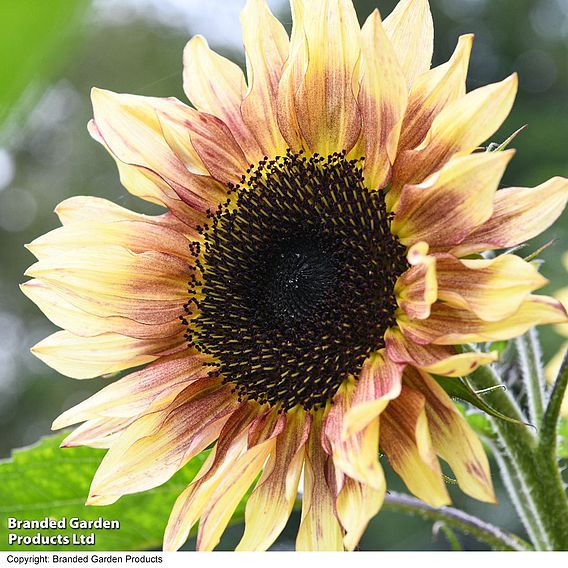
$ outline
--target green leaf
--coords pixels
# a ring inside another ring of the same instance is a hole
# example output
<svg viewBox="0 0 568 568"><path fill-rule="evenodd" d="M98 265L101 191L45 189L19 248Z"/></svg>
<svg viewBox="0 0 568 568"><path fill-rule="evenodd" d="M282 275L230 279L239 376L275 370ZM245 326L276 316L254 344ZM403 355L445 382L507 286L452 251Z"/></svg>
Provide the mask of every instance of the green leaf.
<svg viewBox="0 0 568 568"><path fill-rule="evenodd" d="M91 481L105 451L86 447L59 449L65 434L44 438L35 446L14 451L11 459L0 463L0 550L92 550L125 551L161 549L163 534L170 512L176 498L193 478L205 459L207 452L202 453L191 461L167 483L150 491L123 497L115 504L104 507L84 506ZM7 518L40 520L46 517L57 519L77 517L86 521L101 518L120 521L120 530L86 530L61 529L7 530ZM95 533L95 546L69 546L61 545L43 546L8 544L8 533L31 537L38 532L47 535L63 535L72 538L72 533L85 534ZM236 523L244 518L244 507L240 505L234 518Z"/></svg>
<svg viewBox="0 0 568 568"><path fill-rule="evenodd" d="M63 60L75 51L67 45L72 36L76 38L77 22L88 5L88 0L52 0L46 1L30 0L0 1L0 22L2 22L2 32L0 36L0 53L2 53L2 64L0 71L0 127L17 104L21 107L22 102L32 103L49 79L50 75ZM24 112L25 108L18 108L19 113Z"/></svg>
<svg viewBox="0 0 568 568"><path fill-rule="evenodd" d="M474 390L465 378L445 377L434 375L435 379L449 396L457 398L462 400L468 402L480 410L496 418L518 424L524 423L514 418L509 417L493 408L483 400L479 393Z"/></svg>

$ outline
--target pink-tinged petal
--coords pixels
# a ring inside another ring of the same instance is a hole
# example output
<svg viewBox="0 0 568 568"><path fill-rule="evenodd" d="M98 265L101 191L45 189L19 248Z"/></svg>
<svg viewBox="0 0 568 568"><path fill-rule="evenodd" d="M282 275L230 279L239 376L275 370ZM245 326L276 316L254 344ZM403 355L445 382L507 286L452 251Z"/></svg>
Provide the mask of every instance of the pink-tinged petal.
<svg viewBox="0 0 568 568"><path fill-rule="evenodd" d="M79 446L84 446L96 448L107 449L111 447L120 436L125 429L133 422L133 418L106 418L89 420L77 428L68 436L63 441L59 447L64 448Z"/></svg>
<svg viewBox="0 0 568 568"><path fill-rule="evenodd" d="M120 160L113 152L103 138L96 124L91 120L88 124L88 131L94 139L105 147L114 159L118 169L122 185L133 195L150 202L166 207L177 220L188 228L192 235L196 234L195 226L202 224L205 218L204 213L209 209L213 208L226 199L226 188L217 181L204 175L195 175L191 174L187 175L186 187L176 184L172 180L168 182L158 174L147 167L126 163Z"/></svg>
<svg viewBox="0 0 568 568"><path fill-rule="evenodd" d="M277 111L277 119L280 130L289 147L294 151L307 148L306 144L300 129L295 102L296 94L306 72L308 61L308 48L303 26L304 8L304 0L290 0L293 25L290 40L289 56L285 62L278 88Z"/></svg>
<svg viewBox="0 0 568 568"><path fill-rule="evenodd" d="M77 336L86 337L91 337L111 332L143 340L156 340L168 338L174 338L183 332L185 328L178 315L179 309L171 315L171 320L152 323L142 323L119 314L111 316L100 316L81 309L73 303L73 296L60 289L38 279L34 279L19 286L24 294L36 304L48 319L58 326ZM142 300L138 307L143 308L144 301Z"/></svg>
<svg viewBox="0 0 568 568"><path fill-rule="evenodd" d="M425 139L418 148L399 153L393 172L393 191L389 192L388 200L391 204L396 201L401 187L405 184L414 184L421 183L438 170L456 154L469 154L492 135L501 125L511 110L517 90L518 80L515 74L503 81L479 88L445 107L435 118Z"/></svg>
<svg viewBox="0 0 568 568"><path fill-rule="evenodd" d="M561 214L565 207L568 200L568 179L556 177L534 188L509 188L500 190L496 193L493 212L489 219L472 230L452 253L457 256L465 256L479 251L512 247L531 239L550 227Z"/></svg>
<svg viewBox="0 0 568 568"><path fill-rule="evenodd" d="M189 247L190 241L181 233L158 222L154 222L152 218L137 220L108 221L103 218L93 217L88 221L66 225L51 231L39 237L26 246L38 259L68 254L80 248L93 246L93 235L96 235L96 245L112 245L121 246L135 253L139 253L151 251L172 255L187 261L192 260Z"/></svg>
<svg viewBox="0 0 568 568"><path fill-rule="evenodd" d="M413 342L424 345L432 343L443 345L448 345L505 340L521 335L533 326L551 323L561 323L566 322L568 317L564 308L558 301L546 296L529 296L514 314L500 321L490 322L482 320L470 311L452 307L446 304L434 304L430 318L426 320L409 320L404 314L400 314L397 318L399 326L406 337Z"/></svg>
<svg viewBox="0 0 568 568"><path fill-rule="evenodd" d="M347 477L336 501L337 515L345 531L344 544L346 551L354 551L367 526L369 521L377 514L382 506L386 490L386 483L378 490L371 487L365 484Z"/></svg>
<svg viewBox="0 0 568 568"><path fill-rule="evenodd" d="M268 549L273 543L284 528L290 515L297 496L298 484L304 461L305 447L311 424L311 415L300 408L287 412L286 428L275 438L275 445L256 487L247 501L245 512L245 531L236 551L258 551Z"/></svg>
<svg viewBox="0 0 568 568"><path fill-rule="evenodd" d="M279 413L279 408L275 407L270 407L257 416L252 422L248 430L247 443L247 447L250 448L276 436L280 435L286 427L287 419L287 413Z"/></svg>
<svg viewBox="0 0 568 568"><path fill-rule="evenodd" d="M238 181L249 163L227 125L221 120L213 115L198 111L184 105L175 98L164 99L112 93L94 88L92 95L95 126L101 139L117 159L126 164L147 168L163 179L181 199L188 200L184 193L193 193L193 185L203 178L207 181L209 173L224 183L229 179Z"/></svg>
<svg viewBox="0 0 568 568"><path fill-rule="evenodd" d="M354 91L354 84L357 78L356 67L360 54L360 30L356 13L351 0L311 0L309 7L304 8L302 21L308 55L306 69L295 96L295 104L298 122L302 135L311 151L326 155L343 150L349 152L358 139L361 127L361 120Z"/></svg>
<svg viewBox="0 0 568 568"><path fill-rule="evenodd" d="M408 339L396 328L390 328L385 335L386 350L389 359L397 363L407 364L437 375L457 377L468 375L474 371L481 365L492 363L498 359L498 352L494 351L487 353L466 353L456 354L452 347L439 345L423 345L415 343Z"/></svg>
<svg viewBox="0 0 568 568"><path fill-rule="evenodd" d="M406 185L401 193L392 225L392 230L404 245L410 246L420 241L426 241L431 249L459 244L475 227L489 219L493 211L494 198L499 182L514 151L479 153L453 158L442 169L420 185Z"/></svg>
<svg viewBox="0 0 568 568"><path fill-rule="evenodd" d="M92 244L64 256L51 256L37 262L26 270L26 276L36 277L61 288L77 292L88 290L92 295L103 294L142 300L166 301L179 300L181 308L187 296L187 281L192 268L186 261L167 254L150 251L142 253L134 253L121 246Z"/></svg>
<svg viewBox="0 0 568 568"><path fill-rule="evenodd" d="M88 503L100 505L113 503L123 495L143 491L158 486L166 481L187 462L217 439L225 422L239 405L228 385L222 385L218 377L199 380L191 384L165 409L139 417L126 430L105 456L92 482Z"/></svg>
<svg viewBox="0 0 568 568"><path fill-rule="evenodd" d="M362 119L361 142L365 157L364 174L367 186L374 189L384 187L388 181L396 153L402 120L407 102L406 82L396 56L381 23L379 12L375 10L369 17L362 28L361 37L362 54L360 87L358 99Z"/></svg>
<svg viewBox="0 0 568 568"><path fill-rule="evenodd" d="M66 226L73 225L80 225L84 223L101 222L107 223L128 221L141 222L163 227L168 231L176 231L187 238L190 234L193 239L198 234L194 231L188 232L190 227L169 212L159 215L145 215L132 211L106 199L92 196L74 196L64 200L56 206L55 211L62 225Z"/></svg>
<svg viewBox="0 0 568 568"><path fill-rule="evenodd" d="M367 358L362 367L357 383L351 406L347 412L344 420L342 438L346 439L363 429L375 419L386 407L389 401L399 396L401 387L401 377L404 365L395 363L388 358L383 350L373 353Z"/></svg>
<svg viewBox="0 0 568 568"><path fill-rule="evenodd" d="M470 310L484 321L498 321L513 315L531 292L547 284L547 279L543 277L533 265L514 255L506 254L490 260L459 260L450 254L445 254L437 256L437 274L439 290L438 298L452 306Z"/></svg>
<svg viewBox="0 0 568 568"><path fill-rule="evenodd" d="M248 91L241 105L241 111L244 121L257 140L262 151L269 157L284 153L287 146L280 132L277 119L277 110L278 90L283 68L289 53L289 41L287 33L278 19L274 17L264 0L248 0L241 16L241 22L247 63Z"/></svg>
<svg viewBox="0 0 568 568"><path fill-rule="evenodd" d="M183 85L185 93L195 108L204 113L215 116L226 125L245 154L249 163L257 162L261 158L262 154L253 134L246 125L241 112L241 105L246 94L246 82L242 71L239 66L210 49L205 38L197 35L188 42L184 50L183 61L184 65L183 78Z"/></svg>
<svg viewBox="0 0 568 568"><path fill-rule="evenodd" d="M432 506L437 507L449 504L450 500L435 453L430 435L425 407L425 399L423 395L403 384L400 396L392 401L381 416L381 449L385 452L392 467L403 480L410 491L419 498Z"/></svg>
<svg viewBox="0 0 568 568"><path fill-rule="evenodd" d="M405 311L410 318L425 319L430 315L430 306L438 299L438 285L436 275L436 257L428 255L429 245L424 242L418 242L412 246L408 252L407 257L411 267L398 279L394 289L399 306Z"/></svg>
<svg viewBox="0 0 568 568"><path fill-rule="evenodd" d="M184 350L169 356L162 357L149 365L116 381L99 391L89 398L60 415L54 422L52 428L57 429L63 428L72 424L93 418L114 419L125 419L147 413L150 408L154 411L169 405L181 391L194 381L207 377L210 367L203 366L209 359L202 355Z"/></svg>
<svg viewBox="0 0 568 568"><path fill-rule="evenodd" d="M49 336L35 345L31 350L33 354L58 372L72 378L85 379L118 372L129 368L145 364L153 361L162 355L184 343L185 339L182 334L173 337L148 340L137 339L113 333L107 333L92 337L78 337L67 331L59 331Z"/></svg>
<svg viewBox="0 0 568 568"><path fill-rule="evenodd" d="M449 464L457 478L458 484L465 493L478 500L491 503L496 502L492 484L489 463L481 442L445 391L428 374L408 368L404 376L404 382L424 396L426 403L426 413L434 449L439 456Z"/></svg>
<svg viewBox="0 0 568 568"><path fill-rule="evenodd" d="M247 449L247 431L253 418L258 411L258 406L253 404L245 403L240 405L227 421L220 434L217 442L198 473L193 480L177 499L169 518L164 537L164 551L174 551L180 548L187 539L192 528L197 522L205 510L212 495L223 480L228 476L237 461Z"/></svg>
<svg viewBox="0 0 568 568"><path fill-rule="evenodd" d="M384 475L378 460L379 432L379 422L377 417L358 432L345 439L343 435L346 415L352 405L355 385L347 383L343 385L335 396L333 402L324 420L322 445L328 454L332 455L334 465L348 476L377 490L384 489Z"/></svg>
<svg viewBox="0 0 568 568"><path fill-rule="evenodd" d="M474 35L465 35L460 37L455 51L450 60L446 63L430 70L417 77L410 92L408 104L402 125L398 150L399 152L416 148L425 138L435 118L443 108L465 95L465 84L469 60Z"/></svg>
<svg viewBox="0 0 568 568"><path fill-rule="evenodd" d="M384 21L384 27L400 63L409 91L418 76L430 69L433 50L434 28L428 0L400 0L394 10Z"/></svg>
<svg viewBox="0 0 568 568"><path fill-rule="evenodd" d="M336 516L334 502L334 492L335 484L332 460L324 451L321 445L322 425L322 412L314 414L311 432L308 439L306 451L304 470L304 486L301 521L296 540L296 551L343 551L343 530Z"/></svg>

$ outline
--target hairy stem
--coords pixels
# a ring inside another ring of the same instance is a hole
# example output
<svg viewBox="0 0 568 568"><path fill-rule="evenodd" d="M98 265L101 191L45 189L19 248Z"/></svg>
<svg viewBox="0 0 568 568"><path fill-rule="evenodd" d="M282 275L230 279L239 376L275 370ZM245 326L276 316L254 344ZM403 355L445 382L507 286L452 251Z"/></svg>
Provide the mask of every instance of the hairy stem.
<svg viewBox="0 0 568 568"><path fill-rule="evenodd" d="M434 508L411 496L391 491L385 498L384 509L416 515L428 520L443 523L449 527L471 535L481 542L488 544L493 550L512 551L523 551L532 550L532 546L519 537L500 528L485 522L478 518L451 507Z"/></svg>
<svg viewBox="0 0 568 568"><path fill-rule="evenodd" d="M497 438L492 442L495 448L505 485L532 541L537 550L568 550L568 505L555 455L555 445L551 447L551 439L556 437L556 422L552 428L548 423L558 419L559 407L558 398L562 399L560 386L553 391L548 408L543 417L540 441L528 427L489 417ZM522 415L517 405L507 391L495 390L486 395L491 405L505 414L522 420ZM502 383L491 367L482 367L470 376L470 380L476 389L485 389ZM472 347L467 347L463 350L471 351Z"/></svg>
<svg viewBox="0 0 568 568"><path fill-rule="evenodd" d="M515 341L521 367L522 377L527 395L530 422L536 426L537 430L540 430L544 413L545 399L544 387L545 383L542 366L542 356L536 328L533 328L523 336L518 337Z"/></svg>

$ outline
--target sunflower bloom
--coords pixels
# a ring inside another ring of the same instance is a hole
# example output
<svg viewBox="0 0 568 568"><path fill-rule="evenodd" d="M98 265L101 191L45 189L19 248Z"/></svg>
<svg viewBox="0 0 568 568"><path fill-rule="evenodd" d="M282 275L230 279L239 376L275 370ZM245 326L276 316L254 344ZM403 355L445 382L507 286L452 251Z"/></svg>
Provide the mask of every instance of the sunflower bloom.
<svg viewBox="0 0 568 568"><path fill-rule="evenodd" d="M466 93L465 82L473 36L462 36L450 61L431 70L433 27L427 0L402 0L384 22L376 10L360 29L351 0L292 0L293 28L290 37L262 0L249 0L241 16L247 72L211 50L202 36L193 37L184 50L184 89L192 107L174 99L141 97L94 89L90 133L115 159L123 185L131 193L168 209L163 215L145 216L96 197L74 197L57 206L62 226L28 245L39 260L25 273L33 278L22 288L61 330L34 346L34 354L61 373L80 380L139 367L60 416L53 428L82 423L63 444L109 448L91 485L88 505L110 505L123 495L157 487L208 446L213 447L201 469L176 502L165 533L164 549L177 550L198 523L197 548L214 549L238 504L250 489L240 550L266 550L284 528L303 482L301 521L296 544L298 550L353 550L370 519L381 509L386 489L378 448L414 495L435 507L450 503L439 460L447 461L464 493L485 502L495 501L488 462L480 442L432 374L457 378L495 360L496 353L457 353L453 345L509 339L537 324L566 322L566 313L559 301L532 293L547 282L532 265L509 253L483 259L481 252L511 248L542 232L557 219L568 199L568 181L557 177L534 188L496 189L513 152L477 152L508 116L517 90L517 76Z"/></svg>

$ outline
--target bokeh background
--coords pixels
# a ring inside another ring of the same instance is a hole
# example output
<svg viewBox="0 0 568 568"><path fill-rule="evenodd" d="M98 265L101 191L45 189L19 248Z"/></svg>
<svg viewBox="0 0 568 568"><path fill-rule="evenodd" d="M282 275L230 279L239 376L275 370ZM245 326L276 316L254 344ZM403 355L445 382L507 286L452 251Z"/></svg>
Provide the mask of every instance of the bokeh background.
<svg viewBox="0 0 568 568"><path fill-rule="evenodd" d="M240 64L244 63L238 16L245 0L4 0L0 2L0 459L9 456L10 449L31 444L50 431L52 418L101 387L103 380L79 381L62 377L29 355L30 346L56 329L17 288L33 258L23 245L58 225L53 209L63 199L77 194L102 196L142 212L152 212L148 205L127 194L120 185L113 161L87 134L86 124L91 115L89 91L92 86L142 95L184 97L181 85L181 52L188 38L197 33L205 35L212 47ZM520 91L514 111L493 141L500 142L523 124L529 126L512 144L519 150L503 181L507 185L535 186L554 175L568 176L568 0L431 0L436 28L434 65L448 60L461 33L476 33L469 78L469 89L503 78L516 70L520 75ZM382 512L370 525L361 543L362 550L448 549L444 536L435 537L429 524L413 518ZM545 251L542 271L551 281L546 291L553 292L568 283L568 278L559 260L568 243L568 217L566 213L552 229L532 244L528 252L554 237L557 243ZM455 504L522 535L522 528L499 485L500 506L482 506L456 493ZM392 9L396 0L356 0L356 5L361 21L377 6L384 18ZM561 342L551 329L542 330L545 358L550 358ZM272 10L290 27L291 21L287 0L268 0ZM298 520L295 516L274 548L290 549ZM221 548L230 548L239 537L241 527L230 528ZM464 540L466 548L479 548L473 541Z"/></svg>

